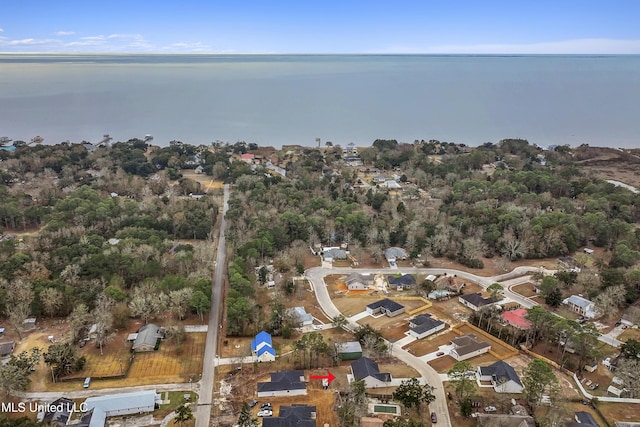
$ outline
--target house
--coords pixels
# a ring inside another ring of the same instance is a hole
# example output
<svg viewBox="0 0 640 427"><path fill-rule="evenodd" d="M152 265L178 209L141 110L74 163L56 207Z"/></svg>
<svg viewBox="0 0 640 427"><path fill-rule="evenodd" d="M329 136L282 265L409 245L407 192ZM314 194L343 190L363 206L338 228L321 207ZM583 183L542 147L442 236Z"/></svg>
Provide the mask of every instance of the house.
<svg viewBox="0 0 640 427"><path fill-rule="evenodd" d="M620 320L621 324L631 327L635 324L636 319L640 318L640 308L636 306L629 306L624 312ZM0 335L1 337L1 332Z"/></svg>
<svg viewBox="0 0 640 427"><path fill-rule="evenodd" d="M398 276L390 275L386 277L390 287L394 288L399 291L406 289L410 289L414 287L416 283L416 280L414 276L410 274L403 274L405 275Z"/></svg>
<svg viewBox="0 0 640 427"><path fill-rule="evenodd" d="M495 303L500 300L491 297L487 298L482 297L481 293L473 293L459 296L459 302L475 311L479 311L483 307L491 305Z"/></svg>
<svg viewBox="0 0 640 427"><path fill-rule="evenodd" d="M295 404L290 406L280 406L278 417L267 417L263 418L262 427L316 427L316 407L303 404Z"/></svg>
<svg viewBox="0 0 640 427"><path fill-rule="evenodd" d="M584 298L580 295L572 295L564 300L563 299L563 304L567 305L574 311L587 318L593 318L597 315L597 311L594 303L589 300Z"/></svg>
<svg viewBox="0 0 640 427"><path fill-rule="evenodd" d="M438 277L432 274L431 274L427 276L426 276L425 280L428 281L435 282L437 278Z"/></svg>
<svg viewBox="0 0 640 427"><path fill-rule="evenodd" d="M365 275L355 272L348 275L345 279L345 284L349 290L365 290L369 288L373 283L373 277L369 275Z"/></svg>
<svg viewBox="0 0 640 427"><path fill-rule="evenodd" d="M439 320L433 318L428 314L422 314L417 316L409 321L410 331L409 329L409 334L417 339L423 338L433 334L445 328L446 324Z"/></svg>
<svg viewBox="0 0 640 427"><path fill-rule="evenodd" d="M87 418L88 424L77 424L77 426L96 427L102 427L105 425L106 417L128 415L154 411L158 405L156 403L161 397L153 390L135 392L100 396L85 399L84 405L87 411L92 411L91 416Z"/></svg>
<svg viewBox="0 0 640 427"><path fill-rule="evenodd" d="M589 248L584 248L583 250L585 254L586 254L590 255L594 253L594 250Z"/></svg>
<svg viewBox="0 0 640 427"><path fill-rule="evenodd" d="M251 164L253 163L255 156L254 154L249 153L245 153L240 155L240 160L246 163Z"/></svg>
<svg viewBox="0 0 640 427"><path fill-rule="evenodd" d="M324 261L328 262L332 262L335 260L342 260L347 259L347 251L344 250L338 247L331 247L327 248L323 248L322 255Z"/></svg>
<svg viewBox="0 0 640 427"><path fill-rule="evenodd" d="M378 364L374 361L366 357L362 357L351 364L351 370L353 378L357 380L364 380L366 388L386 387L390 385L392 378L390 373L380 373Z"/></svg>
<svg viewBox="0 0 640 427"><path fill-rule="evenodd" d="M367 305L366 310L370 315L385 314L389 317L393 317L398 315L404 313L405 307L398 303L389 299L384 299Z"/></svg>
<svg viewBox="0 0 640 427"><path fill-rule="evenodd" d="M259 383L257 385L257 393L258 397L270 397L283 396L304 395L307 393L306 386L304 382L304 375L303 371L297 370L291 370L271 373L271 381Z"/></svg>
<svg viewBox="0 0 640 427"><path fill-rule="evenodd" d="M313 324L313 317L311 314L307 313L304 307L297 306L287 310L288 315L300 326L309 326Z"/></svg>
<svg viewBox="0 0 640 427"><path fill-rule="evenodd" d="M499 315L505 323L518 329L527 330L531 328L532 324L526 317L528 313L526 309L522 308L517 309L504 312Z"/></svg>
<svg viewBox="0 0 640 427"><path fill-rule="evenodd" d="M458 361L463 361L484 353L488 352L491 347L488 343L478 340L474 334L470 334L457 337L452 340L451 343L453 347L450 351L451 356Z"/></svg>
<svg viewBox="0 0 640 427"><path fill-rule="evenodd" d="M272 338L270 334L264 331L260 331L256 336L251 342L251 347L252 353L258 362L271 362L275 361L276 356L276 352L273 347Z"/></svg>
<svg viewBox="0 0 640 427"><path fill-rule="evenodd" d="M362 357L362 349L361 344L357 341L353 341L355 342L335 343L336 351L340 360L356 360Z"/></svg>
<svg viewBox="0 0 640 427"><path fill-rule="evenodd" d="M139 329L136 335L132 346L132 350L136 352L144 352L151 351L155 350L158 340L162 339L164 335L162 328L154 324L147 324Z"/></svg>
<svg viewBox="0 0 640 427"><path fill-rule="evenodd" d="M385 257L389 263L394 263L398 260L406 260L409 256L409 255L404 249L397 247L391 247L387 249L386 249L384 253Z"/></svg>
<svg viewBox="0 0 640 427"><path fill-rule="evenodd" d="M379 185L380 187L389 189L394 190L402 189L402 187L397 181L393 180L387 180L380 184Z"/></svg>
<svg viewBox="0 0 640 427"><path fill-rule="evenodd" d="M15 341L10 341L8 342L4 342L0 343L0 358L2 358L10 356L13 352L15 348Z"/></svg>
<svg viewBox="0 0 640 427"><path fill-rule="evenodd" d="M491 365L484 367L478 367L477 370L478 377L480 381L490 381L495 391L499 393L522 393L524 388L522 383L518 375L513 367L503 361L498 361Z"/></svg>
<svg viewBox="0 0 640 427"><path fill-rule="evenodd" d="M57 399L54 401L45 405L44 407L46 411L38 414L38 420L43 423L46 423L51 426L57 426L62 427L67 425L76 404L73 400L63 397Z"/></svg>

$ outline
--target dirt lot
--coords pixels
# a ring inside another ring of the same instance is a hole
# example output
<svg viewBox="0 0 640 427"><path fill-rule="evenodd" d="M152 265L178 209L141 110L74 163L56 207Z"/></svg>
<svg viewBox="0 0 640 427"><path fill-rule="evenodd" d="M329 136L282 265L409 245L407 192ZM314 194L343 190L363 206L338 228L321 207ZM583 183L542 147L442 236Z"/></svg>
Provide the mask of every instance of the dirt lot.
<svg viewBox="0 0 640 427"><path fill-rule="evenodd" d="M285 368L271 364L269 365L260 365L256 371L246 368L237 374L226 373L222 380L231 388L223 395L228 403L222 407L216 406L212 415L217 418L223 415L235 416L234 423L237 419L237 415L240 411L243 402L247 402L255 398L261 403L270 402L273 407L274 415L278 413L280 406L295 404L307 404L317 406L317 424L322 426L326 423L333 426L339 424L334 407L335 391L333 383L331 388L327 390L322 390L320 380L307 382L307 395L300 396L257 398L257 383L269 381L271 371L281 370ZM305 371L305 375L326 375L327 369ZM253 408L254 417L259 410L259 405Z"/></svg>
<svg viewBox="0 0 640 427"><path fill-rule="evenodd" d="M197 174L192 170L188 169L184 169L180 171L184 178L188 178L198 182L202 185L202 190L206 193L212 190L216 189L220 189L224 187L224 182L217 180L213 180L212 177L205 174Z"/></svg>
<svg viewBox="0 0 640 427"><path fill-rule="evenodd" d="M535 289L533 283L528 282L522 284L511 287L511 290L516 293L525 297L536 297L537 293L536 295Z"/></svg>

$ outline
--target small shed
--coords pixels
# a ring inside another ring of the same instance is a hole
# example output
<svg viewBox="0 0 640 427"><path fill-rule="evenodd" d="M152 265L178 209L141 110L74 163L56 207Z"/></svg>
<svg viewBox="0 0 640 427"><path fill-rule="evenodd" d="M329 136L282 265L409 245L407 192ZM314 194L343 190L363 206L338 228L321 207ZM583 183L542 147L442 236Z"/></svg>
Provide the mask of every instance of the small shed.
<svg viewBox="0 0 640 427"><path fill-rule="evenodd" d="M6 342L0 343L0 357L4 358L10 356L13 352L15 348L15 342L13 341L8 341L10 342Z"/></svg>
<svg viewBox="0 0 640 427"><path fill-rule="evenodd" d="M356 360L362 357L362 349L361 344L357 341L352 341L354 342L336 343L336 350L340 360Z"/></svg>

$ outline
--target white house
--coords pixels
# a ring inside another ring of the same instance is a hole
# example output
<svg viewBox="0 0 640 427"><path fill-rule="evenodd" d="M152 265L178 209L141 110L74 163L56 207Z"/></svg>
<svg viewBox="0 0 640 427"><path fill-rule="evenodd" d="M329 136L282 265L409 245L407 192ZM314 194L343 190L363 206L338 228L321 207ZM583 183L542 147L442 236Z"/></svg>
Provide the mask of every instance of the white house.
<svg viewBox="0 0 640 427"><path fill-rule="evenodd" d="M393 317L398 315L404 313L405 307L398 303L389 299L383 299L367 305L366 310L370 315L385 314L389 317Z"/></svg>
<svg viewBox="0 0 640 427"><path fill-rule="evenodd" d="M369 275L365 275L355 272L348 275L345 279L345 284L349 290L365 290L369 288L373 283L373 277Z"/></svg>
<svg viewBox="0 0 640 427"><path fill-rule="evenodd" d="M477 375L480 381L487 381L491 382L493 389L499 393L522 393L524 388L520 379L513 367L503 361L498 361L491 365L477 368Z"/></svg>
<svg viewBox="0 0 640 427"><path fill-rule="evenodd" d="M309 326L313 324L313 317L311 314L307 313L304 307L297 306L289 309L288 308L287 312L292 318L296 322L301 326Z"/></svg>
<svg viewBox="0 0 640 427"><path fill-rule="evenodd" d="M479 310L483 307L496 303L498 300L491 297L487 298L482 297L481 293L472 293L459 296L459 302L475 311Z"/></svg>
<svg viewBox="0 0 640 427"><path fill-rule="evenodd" d="M426 337L444 329L446 325L445 323L439 320L433 318L428 314L422 314L417 316L409 321L410 331L409 329L409 334L417 339L420 339Z"/></svg>
<svg viewBox="0 0 640 427"><path fill-rule="evenodd" d="M567 305L574 311L585 317L589 318L593 318L597 315L597 311L594 303L590 300L586 299L579 295L572 295L564 300L563 299L563 304Z"/></svg>
<svg viewBox="0 0 640 427"><path fill-rule="evenodd" d="M286 396L303 395L307 394L306 385L304 382L304 375L303 371L295 370L285 371L271 373L271 382L257 383L257 393L258 397L267 397Z"/></svg>
<svg viewBox="0 0 640 427"><path fill-rule="evenodd" d="M270 334L264 331L260 331L252 341L251 344L252 353L258 362L271 362L275 361L276 357L276 353L273 347L272 339Z"/></svg>
<svg viewBox="0 0 640 427"><path fill-rule="evenodd" d="M366 357L362 357L351 364L351 370L353 378L359 380L364 380L366 388L386 387L390 385L392 378L390 373L381 373L376 362Z"/></svg>
<svg viewBox="0 0 640 427"><path fill-rule="evenodd" d="M450 351L451 356L458 361L466 360L481 354L487 353L491 347L488 343L478 340L475 335L470 334L457 337L452 340L451 343L453 347Z"/></svg>

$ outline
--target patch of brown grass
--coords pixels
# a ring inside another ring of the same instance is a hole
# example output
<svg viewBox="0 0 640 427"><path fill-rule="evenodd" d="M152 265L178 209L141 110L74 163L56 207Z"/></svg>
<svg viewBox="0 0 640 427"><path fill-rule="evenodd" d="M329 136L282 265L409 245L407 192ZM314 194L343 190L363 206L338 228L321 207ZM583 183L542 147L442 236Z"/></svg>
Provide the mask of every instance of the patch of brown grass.
<svg viewBox="0 0 640 427"><path fill-rule="evenodd" d="M459 335L451 331L447 331L436 336L414 341L403 348L415 356L422 356L437 350L441 346L450 344L451 340Z"/></svg>

